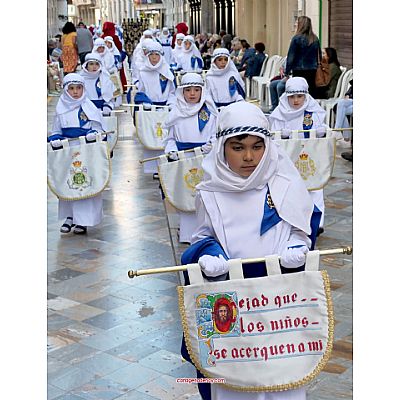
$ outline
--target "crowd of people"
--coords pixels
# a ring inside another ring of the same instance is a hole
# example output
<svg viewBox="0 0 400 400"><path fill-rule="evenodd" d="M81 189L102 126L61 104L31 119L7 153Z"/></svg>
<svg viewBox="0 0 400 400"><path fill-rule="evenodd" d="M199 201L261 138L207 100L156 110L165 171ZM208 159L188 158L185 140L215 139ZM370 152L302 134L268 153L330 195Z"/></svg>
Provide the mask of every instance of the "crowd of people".
<svg viewBox="0 0 400 400"><path fill-rule="evenodd" d="M257 106L246 101L244 77L259 76L265 57L265 45L259 41L252 46L245 40L226 33L189 35L186 23L178 24L173 35L165 26L161 31L146 29L130 58L125 51L121 29L112 22L105 22L102 29L89 29L81 22L76 30L75 25L67 21L60 38L50 40L48 44L49 71L56 64L60 69L52 78L60 95L52 130L47 139L54 150L62 148L62 140L84 137L87 144L96 141L96 135L106 131L105 117L121 104L123 94L133 96L133 103L169 107L168 117L163 127L169 131L163 146L170 163L178 160L178 151L200 148L205 157L203 163L204 179L197 187L196 213L180 213L180 241L191 244L183 255L182 264L199 263L205 278L211 280L225 280L229 271L228 258L262 257L279 253L283 273L302 271L307 252L314 247L317 236L323 232L324 214L324 196L322 190L313 191L311 196L294 164L282 148L274 143L271 131L280 131L283 139L290 138L293 130L303 130L302 138L309 138L311 129L316 130L317 137L323 137L329 128L325 123L325 111L315 99L333 97L340 74L340 66L335 49L329 47L321 50L319 40L313 32L309 17L299 17L296 32L290 44L285 64L271 82L272 109L267 115ZM71 201L59 200L59 217L63 222L60 228L61 233L87 234L89 227L101 223L103 215L102 193L90 198ZM336 126L349 124L345 116L352 114L352 88L338 104ZM316 87L315 80L319 54L330 65L330 82L324 87ZM305 399L305 389L274 393L274 399ZM243 266L245 278L265 275L265 268ZM209 385L198 384L202 399L210 399ZM233 395L228 389L218 388L218 398L229 399ZM122 94L118 92L115 77L121 82ZM181 353L191 362L184 344ZM176 71L183 73L180 82L176 81ZM261 398L247 393L245 399ZM232 209L240 211L232 219ZM234 399L245 398L236 393Z"/></svg>

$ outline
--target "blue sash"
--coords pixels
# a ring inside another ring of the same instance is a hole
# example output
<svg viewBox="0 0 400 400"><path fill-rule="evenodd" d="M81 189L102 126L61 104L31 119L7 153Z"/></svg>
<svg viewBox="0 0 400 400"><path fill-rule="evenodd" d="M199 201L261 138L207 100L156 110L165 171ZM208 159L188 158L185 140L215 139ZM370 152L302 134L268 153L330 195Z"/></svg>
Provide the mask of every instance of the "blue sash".
<svg viewBox="0 0 400 400"><path fill-rule="evenodd" d="M176 141L176 145L178 149L178 151L181 151L190 149L194 148L199 147L205 144L205 142L182 142Z"/></svg>
<svg viewBox="0 0 400 400"><path fill-rule="evenodd" d="M195 67L196 61L198 66L201 70L203 67L203 62L201 58L194 56L192 56L191 59L191 68L194 69L195 69Z"/></svg>
<svg viewBox="0 0 400 400"><path fill-rule="evenodd" d="M246 96L243 88L233 76L232 75L229 79L228 86L229 84L229 90L230 96L232 96L234 95L236 91L245 99Z"/></svg>
<svg viewBox="0 0 400 400"><path fill-rule="evenodd" d="M272 200L269 189L268 189L265 200L264 207L264 211L260 229L260 236L261 236L265 233L271 228L280 222L282 219L277 212Z"/></svg>
<svg viewBox="0 0 400 400"><path fill-rule="evenodd" d="M54 140L58 139L62 140L68 138L76 138L82 136L86 136L86 135L91 129L82 128L78 127L70 127L68 128L63 128L61 129L62 133L61 135L59 134L55 134L48 137L47 140L48 142Z"/></svg>
<svg viewBox="0 0 400 400"><path fill-rule="evenodd" d="M84 112L82 108L83 107L80 107L78 112L78 116L79 122L81 129L88 121L89 123L89 119Z"/></svg>
<svg viewBox="0 0 400 400"><path fill-rule="evenodd" d="M137 92L135 95L134 99L134 103L139 104L146 103L153 104L153 103L149 97L143 92Z"/></svg>
<svg viewBox="0 0 400 400"><path fill-rule="evenodd" d="M314 113L306 110L304 112L303 126L303 130L308 130L312 129L313 123L312 115ZM304 132L304 138L308 138L310 137L309 132Z"/></svg>
<svg viewBox="0 0 400 400"><path fill-rule="evenodd" d="M209 120L211 112L210 112L205 103L204 103L201 109L199 110L198 115L198 124L200 132L203 130Z"/></svg>
<svg viewBox="0 0 400 400"><path fill-rule="evenodd" d="M214 102L217 108L227 106L233 103L235 103L235 101L231 101L233 102L224 102L226 103L222 102L220 103L218 102Z"/></svg>
<svg viewBox="0 0 400 400"><path fill-rule="evenodd" d="M166 88L168 83L168 79L164 76L161 74L160 73L159 80L160 84L162 93L164 93L164 92Z"/></svg>
<svg viewBox="0 0 400 400"><path fill-rule="evenodd" d="M98 98L100 98L102 95L101 89L100 78L99 78L96 80L95 87Z"/></svg>
<svg viewBox="0 0 400 400"><path fill-rule="evenodd" d="M92 102L97 108L102 110L105 102L103 99L99 99L101 100L91 100Z"/></svg>

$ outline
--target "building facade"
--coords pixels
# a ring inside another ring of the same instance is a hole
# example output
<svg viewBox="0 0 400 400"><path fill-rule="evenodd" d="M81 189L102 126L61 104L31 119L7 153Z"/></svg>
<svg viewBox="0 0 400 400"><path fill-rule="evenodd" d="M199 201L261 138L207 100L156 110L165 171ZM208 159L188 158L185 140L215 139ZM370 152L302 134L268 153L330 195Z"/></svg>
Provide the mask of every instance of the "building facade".
<svg viewBox="0 0 400 400"><path fill-rule="evenodd" d="M178 22L185 22L189 27L189 32L194 35L200 33L217 33L222 30L245 39L253 45L257 42L264 42L268 54L286 55L291 39L295 32L294 26L297 16L306 15L311 18L314 31L320 39L322 47L333 47L337 49L339 61L349 68L353 66L352 51L352 42L353 38L352 29L353 11L352 0L53 0L48 0L48 28L49 36L54 36L54 32L58 33L66 20L62 19L68 14L70 20L75 23L82 21L87 25L93 24L97 26L108 20L121 25L124 19L145 20L147 25L151 28L161 28L166 25L172 31ZM68 13L66 10L68 1Z"/></svg>

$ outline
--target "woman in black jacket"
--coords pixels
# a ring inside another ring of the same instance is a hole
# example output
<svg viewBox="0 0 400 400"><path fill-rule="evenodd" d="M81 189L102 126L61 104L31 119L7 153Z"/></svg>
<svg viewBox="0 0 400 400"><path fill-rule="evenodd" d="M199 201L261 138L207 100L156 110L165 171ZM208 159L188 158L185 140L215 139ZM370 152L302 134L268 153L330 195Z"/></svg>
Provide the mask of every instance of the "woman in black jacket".
<svg viewBox="0 0 400 400"><path fill-rule="evenodd" d="M320 43L318 37L313 33L311 19L305 16L300 16L297 20L297 30L295 36L292 38L287 56L286 70L284 74L302 77L306 79L309 86L309 92L312 97L316 97L315 75L316 73L318 61L318 57L322 58L320 47Z"/></svg>

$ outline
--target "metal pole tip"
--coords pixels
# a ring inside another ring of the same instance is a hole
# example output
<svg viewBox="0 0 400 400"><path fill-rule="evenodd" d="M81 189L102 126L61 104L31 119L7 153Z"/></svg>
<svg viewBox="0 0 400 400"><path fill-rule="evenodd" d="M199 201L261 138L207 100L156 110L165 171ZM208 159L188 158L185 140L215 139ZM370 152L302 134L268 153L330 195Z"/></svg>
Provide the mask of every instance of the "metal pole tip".
<svg viewBox="0 0 400 400"><path fill-rule="evenodd" d="M128 277L131 278L135 278L133 277L137 276L137 272L133 270L129 270L128 273Z"/></svg>

